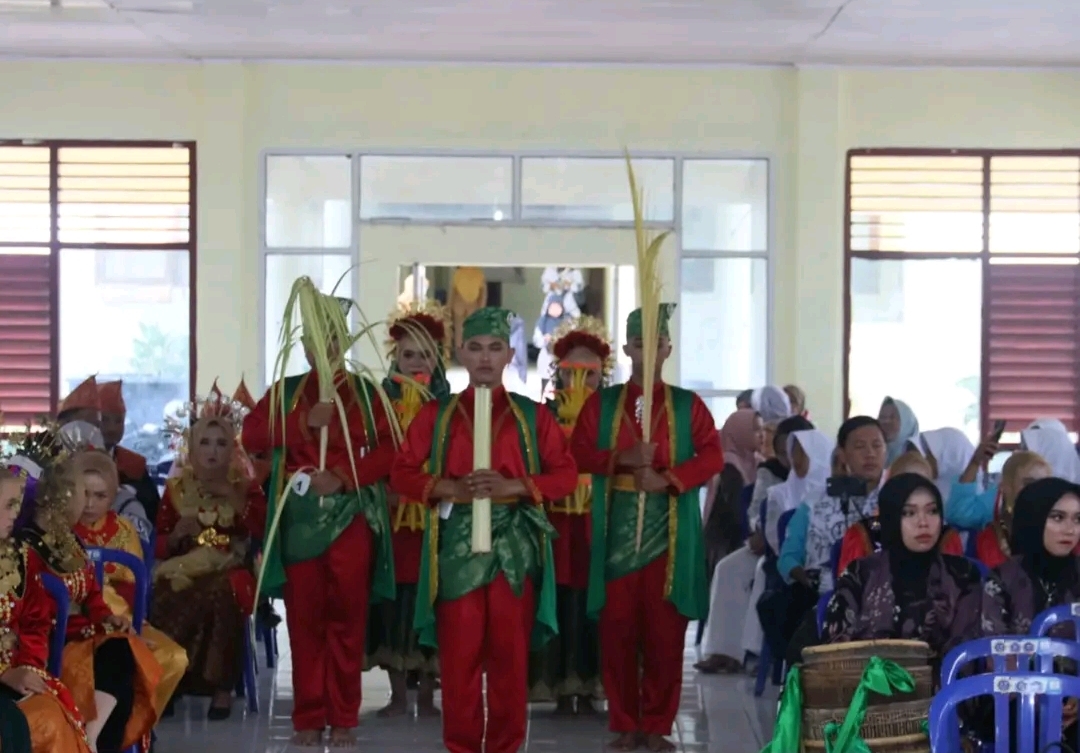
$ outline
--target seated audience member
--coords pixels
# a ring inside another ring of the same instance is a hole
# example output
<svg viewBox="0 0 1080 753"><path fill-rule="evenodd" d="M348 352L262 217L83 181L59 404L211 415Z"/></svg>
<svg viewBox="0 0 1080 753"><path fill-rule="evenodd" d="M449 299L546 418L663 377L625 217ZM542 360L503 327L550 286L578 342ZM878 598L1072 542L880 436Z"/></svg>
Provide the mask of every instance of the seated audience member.
<svg viewBox="0 0 1080 753"><path fill-rule="evenodd" d="M1039 419L1021 432L1021 448L1039 454L1052 467L1054 476L1075 483L1080 483L1080 457L1063 423L1055 419Z"/></svg>
<svg viewBox="0 0 1080 753"><path fill-rule="evenodd" d="M1030 451L1020 450L1012 454L1003 466L1000 485L991 485L982 495L958 498L954 493L954 504L967 504L970 511L965 518L974 521L986 518L990 521L976 534L975 549L976 558L990 568L998 567L1011 556L1010 533L1016 500L1022 490L1035 481L1052 477L1052 469L1040 456ZM989 509L990 514L986 516L985 508Z"/></svg>
<svg viewBox="0 0 1080 753"><path fill-rule="evenodd" d="M709 485L703 514L707 567L710 581L716 564L724 557L742 546L742 518L744 514L739 508L743 489L754 482L764 434L763 420L754 410L738 410L729 416L720 431L725 463L723 470Z"/></svg>
<svg viewBox="0 0 1080 753"><path fill-rule="evenodd" d="M941 493L932 482L920 474L906 473L894 477L883 486L878 498L882 549L851 564L840 577L828 606L822 636L824 642L888 639L920 640L929 644L938 661L955 646L979 636L982 589L980 574L974 564L963 557L946 554L941 551L943 528Z"/></svg>
<svg viewBox="0 0 1080 753"><path fill-rule="evenodd" d="M876 510L878 491L884 475L886 444L883 431L877 420L867 416L856 416L844 421L838 433L837 448L848 475L836 479L835 497L827 490L814 499L809 499L797 509L790 521L778 561L779 574L790 585L788 617L784 626L784 638L789 641L801 622L815 609L820 594L833 589L833 576L830 560L833 546L853 523L871 518Z"/></svg>
<svg viewBox="0 0 1080 753"><path fill-rule="evenodd" d="M742 671L741 657L745 643L743 636L756 578L756 571L760 557L764 552L764 535L757 529L759 520L751 502L751 511L748 515L753 532L748 543L722 559L715 565L710 588L710 617L705 628L702 643L703 660L695 665L698 670L707 673ZM762 487L765 491L788 478L788 463L785 446L790 431L813 427L805 419L794 417L778 423L774 436L773 459L758 466L753 498ZM760 638L753 650L760 649Z"/></svg>
<svg viewBox="0 0 1080 753"><path fill-rule="evenodd" d="M160 503L158 488L150 473L146 457L120 445L124 437L127 413L121 380L98 384L100 416L100 425L106 449L116 464L121 485L129 488L138 501L143 513L142 517L149 521L154 520Z"/></svg>
<svg viewBox="0 0 1080 753"><path fill-rule="evenodd" d="M91 748L101 753L117 753L138 742L145 742L158 717L153 701L162 673L161 667L142 638L133 633L130 619L113 613L105 601L93 564L73 531L86 506L86 488L76 476L71 460L58 462L52 483L38 484L33 521L19 532L19 538L29 546L31 566L35 573L48 572L60 578L67 588L71 607L63 656L61 679L71 691L76 705L86 722L86 733Z"/></svg>
<svg viewBox="0 0 1080 753"><path fill-rule="evenodd" d="M911 408L903 401L886 396L879 410L878 420L884 433L887 444L886 464L891 465L897 458L908 450L909 442L913 441L919 434L919 422Z"/></svg>
<svg viewBox="0 0 1080 753"><path fill-rule="evenodd" d="M792 470L786 482L770 489L765 511L764 535L768 545L764 566L765 588L757 599L751 599L751 615L757 619L759 631L768 642L774 656L783 656L785 640L784 627L790 605L789 590L777 572L777 553L780 549L779 522L784 513L795 509L809 499L815 499L825 492L826 482L832 470L835 443L822 432L814 429L794 432L787 439L787 455L791 458ZM744 639L749 631L744 628Z"/></svg>
<svg viewBox="0 0 1080 753"><path fill-rule="evenodd" d="M1080 559L1072 552L1080 542L1080 486L1059 478L1044 478L1030 483L1017 496L1012 518L1011 547L1012 556L992 570L985 585L982 615L984 633L989 634L1026 634L1037 614L1051 607L1080 601ZM1064 627L1071 638L1072 628L1070 623Z"/></svg>
<svg viewBox="0 0 1080 753"><path fill-rule="evenodd" d="M848 529L843 538L835 574L843 573L852 562L880 550L881 546L881 534L880 517L877 515L869 520L857 522ZM933 472L930 464L926 458L915 450L910 450L893 462L888 471L888 479L906 473L914 473L933 481ZM940 548L943 553L962 557L964 553L963 542L959 534L951 528L943 530Z"/></svg>
<svg viewBox="0 0 1080 753"><path fill-rule="evenodd" d="M187 651L190 666L178 689L180 693L212 697L207 718L222 721L231 715L232 693L242 673L244 617L252 613L254 592L252 536L262 532L266 513L265 496L237 466L236 443L237 428L227 416L214 414L199 418L190 429L187 458L176 477L169 479L160 509L157 524L155 581L151 614L153 622Z"/></svg>
<svg viewBox="0 0 1080 753"><path fill-rule="evenodd" d="M86 546L107 548L124 551L142 560L144 555L143 546L135 529L128 520L109 509L118 489L118 472L112 459L104 452L89 450L77 454L73 459L76 485L82 489L86 498L86 506L79 521L74 528L76 534ZM188 663L185 651L169 637L146 622L142 627L142 634L163 671L153 702L155 711L159 717L163 714L173 693L184 674ZM129 569L107 562L104 567L105 581L102 585L105 601L116 615L131 619L134 613L135 597L135 576Z"/></svg>
<svg viewBox="0 0 1080 753"><path fill-rule="evenodd" d="M23 503L27 479L20 471L0 465L0 566L6 574L0 585L4 607L0 624L0 633L19 639L4 653L5 667L0 675L0 749L6 753L87 753L88 749L82 718L68 689L57 679L47 673L48 645L56 608L40 580L40 576L31 571L27 546L11 538L13 529Z"/></svg>
<svg viewBox="0 0 1080 753"><path fill-rule="evenodd" d="M792 384L784 386L783 390L789 399L792 413L792 415L801 416L809 420L810 416L806 406L806 396L804 391L799 386Z"/></svg>
<svg viewBox="0 0 1080 753"><path fill-rule="evenodd" d="M946 427L920 433L918 440L912 440L911 445L925 457L930 466L932 474L929 478L937 485L944 499L948 499L953 485L969 465L976 453L976 449L966 435L957 428Z"/></svg>
<svg viewBox="0 0 1080 753"><path fill-rule="evenodd" d="M992 431L975 449L969 462L957 481L953 483L949 493L946 497L945 515L947 524L967 530L980 530L989 524L993 519L998 500L999 490L997 484L991 484L983 491L978 483L980 472L985 472L989 463L997 453L999 448L997 436Z"/></svg>
<svg viewBox="0 0 1080 753"><path fill-rule="evenodd" d="M753 405L752 404L753 390L749 389L738 394L736 398L736 410L752 409Z"/></svg>

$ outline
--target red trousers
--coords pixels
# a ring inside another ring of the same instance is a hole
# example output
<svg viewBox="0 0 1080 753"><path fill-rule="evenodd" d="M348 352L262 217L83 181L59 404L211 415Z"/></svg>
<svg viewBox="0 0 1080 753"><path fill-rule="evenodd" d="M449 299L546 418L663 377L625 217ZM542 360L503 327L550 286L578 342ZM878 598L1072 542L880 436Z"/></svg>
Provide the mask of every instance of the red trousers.
<svg viewBox="0 0 1080 753"><path fill-rule="evenodd" d="M526 738L528 653L534 619L535 599L532 582L526 579L521 597L515 596L509 583L501 573L494 581L457 599L438 602L436 615L441 677L444 744L451 753L481 753L485 730L482 677L486 671L488 716L486 753L516 753Z"/></svg>
<svg viewBox="0 0 1080 753"><path fill-rule="evenodd" d="M292 659L294 699L293 726L297 731L322 730L327 726L350 729L357 726L361 699L361 680L364 661L369 596L373 559L372 533L364 517L359 515L320 557L286 566L286 581L284 596Z"/></svg>
<svg viewBox="0 0 1080 753"><path fill-rule="evenodd" d="M685 639L688 622L664 596L667 559L666 553L643 568L606 584L606 602L599 619L602 680L609 707L609 726L614 733L639 732L646 734L669 735L679 706L682 678ZM644 673L638 656L643 656Z"/></svg>

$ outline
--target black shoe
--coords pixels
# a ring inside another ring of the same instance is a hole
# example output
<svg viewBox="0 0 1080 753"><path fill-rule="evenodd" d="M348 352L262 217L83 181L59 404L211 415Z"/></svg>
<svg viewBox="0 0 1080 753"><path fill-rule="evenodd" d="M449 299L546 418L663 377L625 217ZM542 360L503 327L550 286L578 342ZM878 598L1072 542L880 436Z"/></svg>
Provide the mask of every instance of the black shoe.
<svg viewBox="0 0 1080 753"><path fill-rule="evenodd" d="M231 715L231 707L220 708L211 706L208 711L207 715L208 721L220 721L227 720Z"/></svg>

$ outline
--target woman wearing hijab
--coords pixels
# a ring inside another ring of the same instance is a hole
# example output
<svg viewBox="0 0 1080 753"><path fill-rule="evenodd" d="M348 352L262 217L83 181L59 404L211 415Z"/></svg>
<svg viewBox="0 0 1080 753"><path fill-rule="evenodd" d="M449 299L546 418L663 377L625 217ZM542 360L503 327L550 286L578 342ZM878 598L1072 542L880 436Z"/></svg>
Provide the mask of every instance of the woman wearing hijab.
<svg viewBox="0 0 1080 753"><path fill-rule="evenodd" d="M792 470L785 482L770 489L765 508L764 534L767 544L767 552L764 558L763 587L756 593L751 593L751 606L744 627L744 647L753 645L760 646L762 639L767 640L774 656L784 656L784 623L789 606L788 591L779 575L776 562L777 554L780 550L779 521L783 514L796 508L808 499L814 499L825 493L827 480L831 474L834 442L820 430L811 429L794 432L787 438L787 455L791 458Z"/></svg>
<svg viewBox="0 0 1080 753"><path fill-rule="evenodd" d="M742 543L741 513L739 505L743 489L754 482L764 431L762 418L754 410L739 410L728 417L721 430L720 435L725 461L724 469L709 486L709 492L703 514L708 573L710 578L716 565L723 557L739 548Z"/></svg>
<svg viewBox="0 0 1080 753"><path fill-rule="evenodd" d="M969 438L959 429L946 427L921 433L917 439L912 441L912 445L927 459L933 473L932 479L938 487L944 499L948 500L953 485L965 471L976 450Z"/></svg>
<svg viewBox="0 0 1080 753"><path fill-rule="evenodd" d="M1054 476L1076 483L1080 483L1080 459L1063 423L1055 419L1039 419L1021 433L1021 448L1041 455L1054 470Z"/></svg>
<svg viewBox="0 0 1080 753"><path fill-rule="evenodd" d="M694 666L700 671L707 673L741 671L744 645L743 636L752 593L759 578L758 593L764 592L764 573L758 573L759 560L764 551L764 538L758 529L760 504L756 512L752 501L748 515L749 523L754 532L749 542L719 561L714 568L710 590L710 616L703 635L702 650L706 658ZM761 488L763 498L770 488L785 481L789 473L786 445L787 437L793 431L814 428L809 422L800 417L792 417L777 425L774 440L774 458L758 466L752 499L757 498ZM760 639L753 650L760 649Z"/></svg>
<svg viewBox="0 0 1080 753"><path fill-rule="evenodd" d="M985 585L983 608L983 629L986 634L1026 634L1037 614L1051 607L1080 601L1080 559L1072 553L1080 541L1080 486L1060 478L1045 478L1031 483L1020 492L1016 500L1012 521L1011 544L1012 556L992 571Z"/></svg>
<svg viewBox="0 0 1080 753"><path fill-rule="evenodd" d="M879 410L878 420L885 434L887 444L886 465L890 465L902 454L907 450L909 442L913 441L919 434L919 424L916 416L912 409L903 401L886 396Z"/></svg>
<svg viewBox="0 0 1080 753"><path fill-rule="evenodd" d="M980 627L978 615L982 598L981 578L975 566L965 558L944 554L940 550L943 528L943 504L941 493L933 483L919 474L906 473L892 478L883 487L878 498L883 550L854 562L839 579L828 607L822 636L825 643L879 639L910 639L927 642L939 661L952 647L979 636Z"/></svg>

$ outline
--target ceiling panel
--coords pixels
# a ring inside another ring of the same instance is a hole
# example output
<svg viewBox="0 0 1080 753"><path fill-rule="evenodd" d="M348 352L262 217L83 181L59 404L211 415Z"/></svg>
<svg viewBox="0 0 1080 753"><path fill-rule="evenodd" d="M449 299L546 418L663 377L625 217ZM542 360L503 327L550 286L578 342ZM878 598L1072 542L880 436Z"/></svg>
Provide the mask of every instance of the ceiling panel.
<svg viewBox="0 0 1080 753"><path fill-rule="evenodd" d="M135 0L0 0L0 55L8 57L61 57L187 59L288 59L608 62L921 64L931 63L1080 66L1080 3L1075 0L948 0L566 0Z"/></svg>

